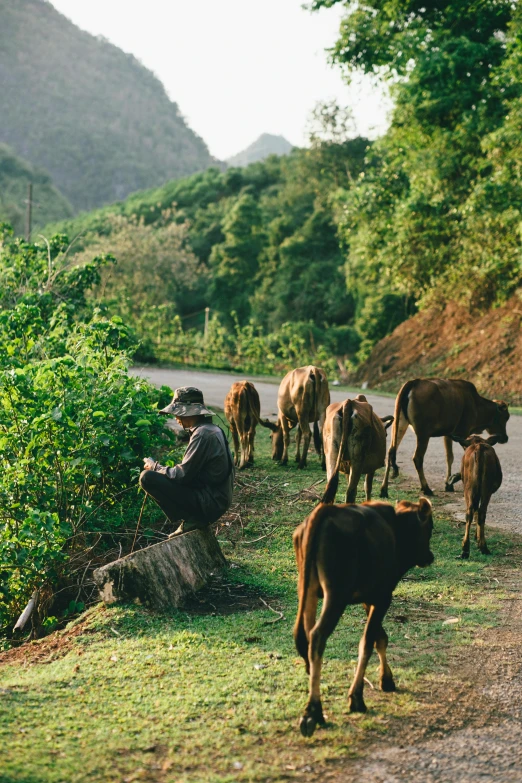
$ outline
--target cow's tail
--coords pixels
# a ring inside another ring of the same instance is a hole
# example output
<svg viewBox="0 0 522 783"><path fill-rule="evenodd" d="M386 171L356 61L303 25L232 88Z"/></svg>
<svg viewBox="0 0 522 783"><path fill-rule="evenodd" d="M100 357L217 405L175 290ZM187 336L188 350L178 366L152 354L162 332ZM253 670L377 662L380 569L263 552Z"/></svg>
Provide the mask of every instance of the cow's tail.
<svg viewBox="0 0 522 783"><path fill-rule="evenodd" d="M398 433L401 413L408 422L407 414L408 396L416 381L412 380L405 383L401 388L396 398L392 434L390 448L388 454L388 461L394 471L398 471L396 460Z"/></svg>
<svg viewBox="0 0 522 783"><path fill-rule="evenodd" d="M482 489L484 485L484 478L485 462L484 458L485 454L485 448L480 445L473 450L473 465L470 478L472 489L471 502L473 511L478 511L482 498Z"/></svg>
<svg viewBox="0 0 522 783"><path fill-rule="evenodd" d="M313 412L314 419L313 426L313 432L314 446L317 454L321 456L322 444L322 439L319 427L319 421L320 413L318 408L321 397L320 391L323 380L321 375L316 368L311 367L309 376L312 383L312 404L311 408Z"/></svg>
<svg viewBox="0 0 522 783"><path fill-rule="evenodd" d="M277 431L278 427L277 423L272 422L267 419L262 419L257 405L252 402L249 407L252 415L257 424L270 429L273 432ZM256 395L258 396L257 391L251 382L246 381L243 388L246 388L247 392L251 399Z"/></svg>
<svg viewBox="0 0 522 783"><path fill-rule="evenodd" d="M294 639L298 653L308 662L308 641L304 625L304 615L311 578L313 563L316 551L317 533L325 515L319 505L309 516L303 534L298 538L294 538L294 542L299 570L298 579L298 609L294 629Z"/></svg>
<svg viewBox="0 0 522 783"><path fill-rule="evenodd" d="M344 450L346 446L348 438L351 432L353 408L352 401L348 399L343 404L337 415L341 418L341 436L335 469L329 480L321 501L324 504L329 504L334 502L337 492L339 480L339 472Z"/></svg>

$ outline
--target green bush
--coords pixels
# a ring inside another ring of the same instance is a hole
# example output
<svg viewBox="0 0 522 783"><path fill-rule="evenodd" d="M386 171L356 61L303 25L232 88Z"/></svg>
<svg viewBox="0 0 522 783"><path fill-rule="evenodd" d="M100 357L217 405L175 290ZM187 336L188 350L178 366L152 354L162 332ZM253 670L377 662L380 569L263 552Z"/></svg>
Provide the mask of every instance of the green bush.
<svg viewBox="0 0 522 783"><path fill-rule="evenodd" d="M78 580L91 561L102 558L108 542L121 537L129 522L116 508L120 494L131 487L134 502L125 505L133 515L139 502L135 488L142 458L172 444L172 435L154 411L170 397L170 390L157 390L146 381L130 377L127 370L137 340L117 315L109 320L98 310L91 310L85 300L86 290L97 281L103 258L82 269L68 269L61 241L54 241L49 247L6 241L0 253L0 279L5 281L0 319L0 544L0 628L8 626L36 587L49 597L60 587L67 604L72 596L66 589L75 584L74 596L78 594Z"/></svg>

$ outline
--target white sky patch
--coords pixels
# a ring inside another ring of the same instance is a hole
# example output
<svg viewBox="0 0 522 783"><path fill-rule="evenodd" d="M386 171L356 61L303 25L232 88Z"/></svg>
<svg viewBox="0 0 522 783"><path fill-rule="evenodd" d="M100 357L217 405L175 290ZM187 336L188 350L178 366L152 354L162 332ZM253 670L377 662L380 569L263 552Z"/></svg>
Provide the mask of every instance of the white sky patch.
<svg viewBox="0 0 522 783"><path fill-rule="evenodd" d="M335 42L343 9L341 5L312 14L302 8L301 0L148 0L52 0L52 4L79 27L95 35L101 35L125 51L133 54L162 81L170 98L177 102L190 127L204 139L215 156L224 159L242 150L264 132L282 135L297 146L306 144L305 128L309 114L318 101L336 99L341 105L353 107L358 133L374 137L385 131L391 103L383 89L373 84L370 78L361 76L349 87L343 82L339 68L329 66L325 49Z"/></svg>

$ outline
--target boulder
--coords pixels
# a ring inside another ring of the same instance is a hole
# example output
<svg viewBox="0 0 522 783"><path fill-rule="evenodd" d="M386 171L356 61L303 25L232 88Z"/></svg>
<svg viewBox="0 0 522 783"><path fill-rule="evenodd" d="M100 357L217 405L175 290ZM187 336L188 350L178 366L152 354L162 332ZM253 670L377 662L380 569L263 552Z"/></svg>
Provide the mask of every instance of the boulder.
<svg viewBox="0 0 522 783"><path fill-rule="evenodd" d="M216 538L208 527L202 530L194 530L142 549L94 570L94 580L99 590L101 599L108 605L118 601L138 600L144 604L159 611L179 607L187 596L204 586L212 575L224 569L227 564Z"/></svg>

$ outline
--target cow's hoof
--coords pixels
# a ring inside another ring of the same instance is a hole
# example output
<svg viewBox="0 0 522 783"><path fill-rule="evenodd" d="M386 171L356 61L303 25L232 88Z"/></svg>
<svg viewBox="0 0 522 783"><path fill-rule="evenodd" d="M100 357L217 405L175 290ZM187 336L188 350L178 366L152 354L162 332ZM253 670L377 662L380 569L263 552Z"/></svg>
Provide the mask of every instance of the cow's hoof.
<svg viewBox="0 0 522 783"><path fill-rule="evenodd" d="M381 487L380 493L380 497L384 499L388 499L389 495L388 494L388 489L383 487Z"/></svg>
<svg viewBox="0 0 522 783"><path fill-rule="evenodd" d="M299 727L301 732L302 736L308 738L312 736L315 730L317 723L315 719L311 716L303 716L300 721Z"/></svg>
<svg viewBox="0 0 522 783"><path fill-rule="evenodd" d="M396 692L396 686L392 676L387 678L382 678L380 685L382 691L387 692Z"/></svg>
<svg viewBox="0 0 522 783"><path fill-rule="evenodd" d="M469 559L470 555L469 551L462 551L460 555L457 559Z"/></svg>
<svg viewBox="0 0 522 783"><path fill-rule="evenodd" d="M287 465L288 464L288 460L287 459L285 460L281 460L279 464L283 467Z"/></svg>
<svg viewBox="0 0 522 783"><path fill-rule="evenodd" d="M301 470L306 468L307 467L306 463L299 463L298 468L299 469Z"/></svg>
<svg viewBox="0 0 522 783"><path fill-rule="evenodd" d="M492 554L488 547L484 547L486 548L480 550L483 555L490 555Z"/></svg>
<svg viewBox="0 0 522 783"><path fill-rule="evenodd" d="M429 497L434 496L434 492L428 487L422 489L422 494L427 497Z"/></svg>
<svg viewBox="0 0 522 783"><path fill-rule="evenodd" d="M356 697L352 695L349 698L349 711L353 713L367 713L367 708L364 701L363 697Z"/></svg>
<svg viewBox="0 0 522 783"><path fill-rule="evenodd" d="M448 492L455 492L453 484L449 483L446 483L445 486L445 491Z"/></svg>
<svg viewBox="0 0 522 783"><path fill-rule="evenodd" d="M398 466L392 466L392 478L397 478L399 475L399 470Z"/></svg>

